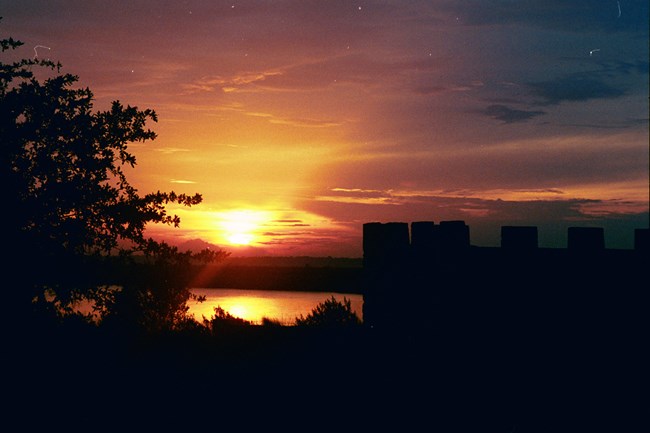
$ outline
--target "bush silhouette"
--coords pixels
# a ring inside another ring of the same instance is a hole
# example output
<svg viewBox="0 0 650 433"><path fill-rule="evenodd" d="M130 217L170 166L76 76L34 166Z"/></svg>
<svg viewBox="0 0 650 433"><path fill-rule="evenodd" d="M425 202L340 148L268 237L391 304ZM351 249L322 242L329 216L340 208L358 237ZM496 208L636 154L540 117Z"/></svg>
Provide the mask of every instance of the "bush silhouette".
<svg viewBox="0 0 650 433"><path fill-rule="evenodd" d="M282 322L278 319L271 318L267 317L263 317L262 320L262 325L268 327L281 327L283 326Z"/></svg>
<svg viewBox="0 0 650 433"><path fill-rule="evenodd" d="M302 314L297 318L295 322L297 326L331 327L346 327L359 325L361 321L351 308L351 301L344 296L343 301L339 301L333 296L330 298L320 303L304 318Z"/></svg>
<svg viewBox="0 0 650 433"><path fill-rule="evenodd" d="M239 328L243 326L248 326L252 325L252 322L246 320L232 315L221 307L217 305L214 309L215 314L209 319L204 318L204 324L214 335L222 331L231 330L234 328Z"/></svg>

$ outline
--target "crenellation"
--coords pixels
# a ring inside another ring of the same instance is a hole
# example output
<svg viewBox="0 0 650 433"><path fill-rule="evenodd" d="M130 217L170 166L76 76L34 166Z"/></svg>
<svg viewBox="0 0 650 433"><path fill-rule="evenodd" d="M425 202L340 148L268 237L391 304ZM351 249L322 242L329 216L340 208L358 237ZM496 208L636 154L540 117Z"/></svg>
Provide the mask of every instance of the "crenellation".
<svg viewBox="0 0 650 433"><path fill-rule="evenodd" d="M416 327L430 327L450 312L468 307L467 301L481 299L485 308L496 314L511 314L500 309L514 300L529 308L555 308L552 302L575 302L607 288L635 284L648 257L648 229L635 229L635 250L609 250L605 248L603 227L569 227L567 248L540 248L538 244L538 230L536 226L501 226L501 247L479 247L471 245L470 228L463 220L450 221L417 221L410 224L398 222L384 223L375 222L364 224L364 322L371 326L386 329L398 324L413 327L413 317L419 318ZM414 308L411 304L406 314L399 314L401 300L414 297L422 300ZM437 316L429 311L433 306L444 309L438 311ZM536 309L534 314L544 314Z"/></svg>

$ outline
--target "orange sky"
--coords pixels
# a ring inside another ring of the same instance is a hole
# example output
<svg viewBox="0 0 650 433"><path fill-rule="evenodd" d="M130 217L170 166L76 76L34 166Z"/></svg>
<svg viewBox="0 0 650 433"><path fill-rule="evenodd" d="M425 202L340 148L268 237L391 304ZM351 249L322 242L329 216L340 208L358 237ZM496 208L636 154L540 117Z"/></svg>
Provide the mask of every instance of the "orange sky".
<svg viewBox="0 0 650 433"><path fill-rule="evenodd" d="M1 34L25 41L19 55L46 57L63 62L63 71L80 75L80 83L95 92L97 109L105 109L112 100L156 110L160 122L150 125L158 134L156 141L131 146L138 163L129 178L142 193L158 190L203 194L204 203L190 209L174 209L182 218L181 229L149 228L151 234L177 243L196 238L241 254L361 256L361 224L371 221L465 220L470 226L473 245L498 245L500 225L538 225L541 246L565 246L568 225L604 226L608 247L631 248L633 228L648 227L648 57L647 1L622 2L622 15L604 3L585 1L471 2L326 1L182 1L166 4L150 1L37 1L11 2L0 0Z"/></svg>

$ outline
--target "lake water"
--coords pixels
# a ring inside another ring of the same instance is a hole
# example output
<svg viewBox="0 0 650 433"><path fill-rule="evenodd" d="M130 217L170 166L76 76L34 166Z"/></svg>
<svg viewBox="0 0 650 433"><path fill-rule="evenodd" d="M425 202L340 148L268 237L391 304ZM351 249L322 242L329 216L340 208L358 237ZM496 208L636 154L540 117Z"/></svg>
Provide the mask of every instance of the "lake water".
<svg viewBox="0 0 650 433"><path fill-rule="evenodd" d="M263 318L268 318L286 325L292 325L297 317L301 316L305 317L320 303L332 297L342 302L344 297L350 300L352 309L362 321L363 296L358 294L346 294L327 292L277 291L248 290L219 288L192 288L192 293L206 297L206 301L200 303L192 301L188 302L189 311L197 320L201 321L203 316L208 319L214 315L214 308L219 306L232 315L254 323L260 324Z"/></svg>

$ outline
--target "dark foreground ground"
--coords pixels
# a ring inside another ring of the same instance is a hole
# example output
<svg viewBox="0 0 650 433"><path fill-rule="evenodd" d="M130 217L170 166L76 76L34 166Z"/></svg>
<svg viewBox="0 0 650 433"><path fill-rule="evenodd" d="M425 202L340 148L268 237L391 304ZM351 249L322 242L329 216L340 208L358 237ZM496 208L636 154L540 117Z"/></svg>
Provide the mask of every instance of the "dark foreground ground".
<svg viewBox="0 0 650 433"><path fill-rule="evenodd" d="M479 332L442 335L437 331L415 332L378 332L365 328L330 330L291 328L247 327L209 338L174 336L116 342L108 337L89 334L62 337L53 334L24 352L19 365L5 366L5 425L17 427L3 431L376 431L491 432L648 432L647 341L638 339L641 333L627 336L608 335L594 336L572 330L564 337L521 339L504 339Z"/></svg>
<svg viewBox="0 0 650 433"><path fill-rule="evenodd" d="M381 325L329 330L293 327L251 326L227 329L215 336L179 335L139 338L129 335L104 335L97 330L61 333L53 330L16 338L16 344L4 352L4 431L257 431L506 432L650 432L648 332L650 321L645 260L614 269L597 262L587 261L568 276L550 268L523 268L515 260L508 265L521 271L495 274L493 265L467 272L457 269L425 280L422 301L413 312L397 302L383 311ZM428 320L408 320L413 316L421 317L426 311Z"/></svg>

